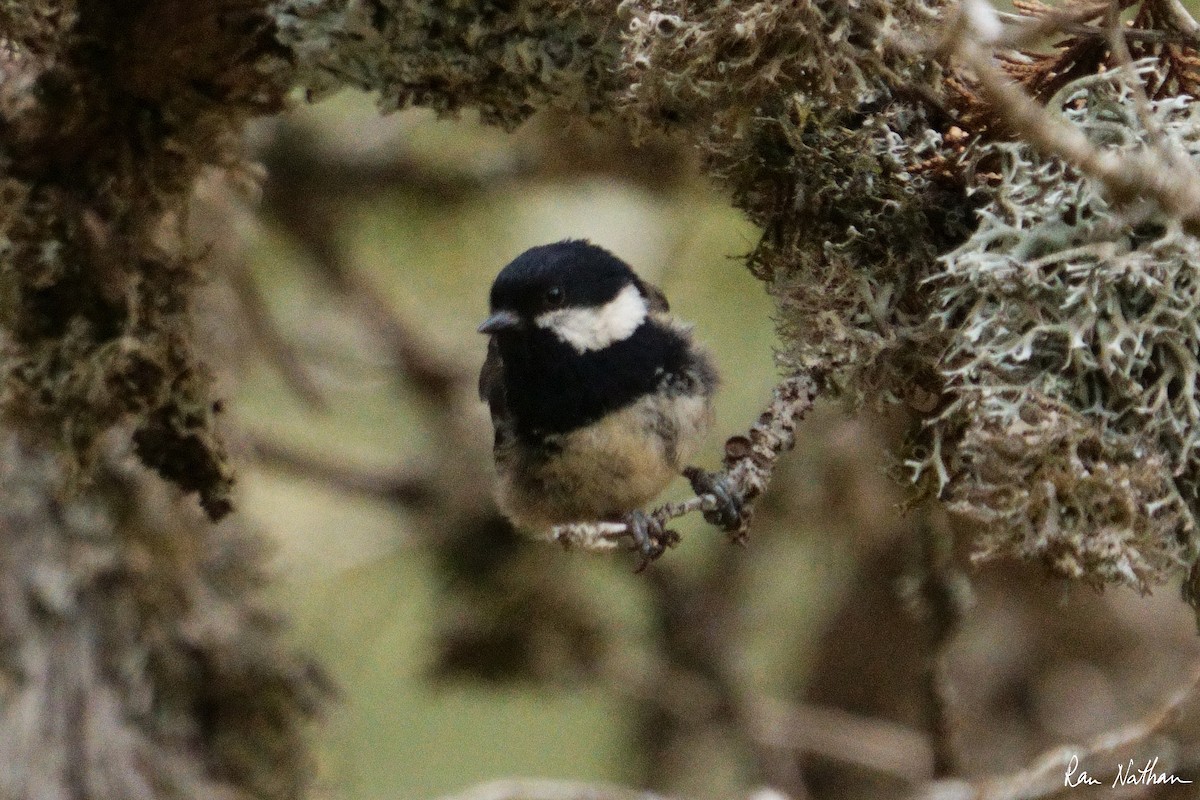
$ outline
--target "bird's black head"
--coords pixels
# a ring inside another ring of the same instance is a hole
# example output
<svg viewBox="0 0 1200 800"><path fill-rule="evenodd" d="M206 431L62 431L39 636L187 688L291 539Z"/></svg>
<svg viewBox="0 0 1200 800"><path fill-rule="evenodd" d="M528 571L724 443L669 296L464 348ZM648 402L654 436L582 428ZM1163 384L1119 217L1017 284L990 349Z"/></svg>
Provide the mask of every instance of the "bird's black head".
<svg viewBox="0 0 1200 800"><path fill-rule="evenodd" d="M478 329L496 336L544 328L580 351L596 350L627 337L647 316L646 291L641 281L628 265L606 250L583 240L568 240L528 249L500 271L489 294L491 315Z"/></svg>

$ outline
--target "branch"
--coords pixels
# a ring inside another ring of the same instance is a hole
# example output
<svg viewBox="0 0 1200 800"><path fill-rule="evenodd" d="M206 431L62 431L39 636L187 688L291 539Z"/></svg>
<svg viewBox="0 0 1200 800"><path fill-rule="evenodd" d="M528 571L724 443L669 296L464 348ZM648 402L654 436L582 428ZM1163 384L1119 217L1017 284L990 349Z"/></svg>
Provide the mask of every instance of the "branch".
<svg viewBox="0 0 1200 800"><path fill-rule="evenodd" d="M740 525L730 536L735 541L743 541L753 516L753 503L765 492L779 455L795 446L795 426L813 406L818 393L817 379L806 373L785 378L775 389L773 400L747 434L731 437L725 444L724 470L717 475L726 480L731 492L741 499L743 504ZM566 547L595 552L611 551L622 547L630 532L626 523L596 521L559 525L552 528L552 539ZM705 493L681 502L665 503L650 514L663 527L670 520L698 511L715 511L720 507L715 495Z"/></svg>
<svg viewBox="0 0 1200 800"><path fill-rule="evenodd" d="M1064 787L1064 776L1074 760L1081 774L1088 762L1103 756L1110 757L1119 750L1144 742L1174 722L1182 706L1194 693L1200 681L1200 666L1196 666L1188 680L1158 708L1138 722L1101 734L1082 747L1066 745L1046 752L1025 768L1014 773L970 782L955 780L938 781L927 785L913 800L1034 800L1061 792ZM1103 772L1087 770L1095 777Z"/></svg>

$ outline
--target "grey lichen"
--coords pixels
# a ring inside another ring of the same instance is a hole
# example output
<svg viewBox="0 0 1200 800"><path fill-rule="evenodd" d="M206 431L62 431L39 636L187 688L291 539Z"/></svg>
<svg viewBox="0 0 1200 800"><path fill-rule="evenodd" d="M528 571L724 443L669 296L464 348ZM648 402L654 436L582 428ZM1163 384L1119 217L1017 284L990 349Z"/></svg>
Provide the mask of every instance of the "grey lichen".
<svg viewBox="0 0 1200 800"><path fill-rule="evenodd" d="M1059 572L1099 583L1123 583L1143 590L1188 566L1196 557L1195 503L1200 495L1200 279L1200 244L1175 220L1162 217L1153 207L1114 208L1099 187L1056 160L1040 156L1024 143L992 143L976 147L969 156L981 193L988 197L975 234L943 259L944 272L928 283L941 308L932 320L951 339L939 365L951 400L931 422L927 457L913 461L918 474L936 478L937 488L954 509L983 524L984 555L1011 554L1043 560ZM1055 106L1097 145L1119 152L1164 143L1194 160L1200 156L1200 112L1191 97L1171 97L1150 106L1155 131L1146 131L1138 118L1136 96L1117 73L1078 82L1060 93Z"/></svg>
<svg viewBox="0 0 1200 800"><path fill-rule="evenodd" d="M827 126L818 131L784 118L776 122L789 154L788 208L774 210L789 221L769 228L753 257L753 265L766 280L778 304L782 355L789 368L817 373L855 407L864 403L875 406L903 402L921 408L940 392L940 383L930 363L942 342L941 332L929 330L922 280L934 272L938 254L962 240L971 230L971 205L958 181L939 171L939 157L945 145L922 111L898 101L884 111L867 114L856 128Z"/></svg>

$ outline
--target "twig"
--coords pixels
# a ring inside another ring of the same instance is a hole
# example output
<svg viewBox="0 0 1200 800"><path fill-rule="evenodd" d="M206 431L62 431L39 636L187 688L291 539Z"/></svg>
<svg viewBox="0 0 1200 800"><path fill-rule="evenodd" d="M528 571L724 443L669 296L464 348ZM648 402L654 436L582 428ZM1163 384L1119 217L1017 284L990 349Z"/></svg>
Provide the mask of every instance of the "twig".
<svg viewBox="0 0 1200 800"><path fill-rule="evenodd" d="M1121 20L1119 4L1114 3L1107 12L1104 22L1110 51L1127 77L1127 83L1133 93L1138 118L1140 123L1155 144L1166 144L1164 133L1153 117L1149 98L1141 81L1127 42L1127 30ZM1168 156L1170 151L1164 151Z"/></svg>
<svg viewBox="0 0 1200 800"><path fill-rule="evenodd" d="M1081 774L1089 762L1102 756L1110 756L1117 751L1145 741L1161 731L1176 719L1183 704L1192 696L1200 682L1200 666L1196 666L1188 680L1158 708L1138 722L1101 734L1082 747L1062 746L1046 752L1025 768L1014 773L973 781L947 780L932 782L916 795L915 800L1031 800L1052 795L1063 790L1065 773L1075 761ZM1102 771L1088 770L1091 775L1100 776Z"/></svg>
<svg viewBox="0 0 1200 800"><path fill-rule="evenodd" d="M918 786L933 778L933 755L928 738L923 732L890 720L866 716L830 706L807 703L796 703L755 693L735 697L731 704L738 709L737 718L747 736L760 746L788 752L813 754L887 775ZM657 669L649 669L641 662L624 664L618 660L605 665L605 684L613 687L640 708L656 704L669 713L684 717L694 717L701 701L696 692L696 681L682 679L663 662Z"/></svg>
<svg viewBox="0 0 1200 800"><path fill-rule="evenodd" d="M1085 23L1103 16L1112 4L1106 0L1092 5L1077 6L1073 5L1049 10L1045 13L1034 16L995 11L997 19L1012 29L994 43L998 46L1020 49L1030 46L1047 37L1075 31L1085 35L1105 36L1106 32L1104 28L1090 26Z"/></svg>
<svg viewBox="0 0 1200 800"><path fill-rule="evenodd" d="M796 425L812 408L819 393L818 381L812 374L804 373L787 378L775 388L772 402L745 436L734 436L725 443L724 470L730 485L740 496L745 504L742 519L742 526L734 535L744 535L750 524L753 510L753 502L765 492L780 454L794 448Z"/></svg>
<svg viewBox="0 0 1200 800"><path fill-rule="evenodd" d="M503 172L466 169L438 169L407 147L399 136L394 140L379 136L379 131L369 131L365 137L343 137L343 141L353 143L353 147L338 145L335 132L325 136L294 123L281 122L273 126L258 155L271 177L272 186L310 203L314 195L323 199L347 197L361 198L381 195L398 189L422 195L434 202L447 203L461 202L509 176Z"/></svg>
<svg viewBox="0 0 1200 800"><path fill-rule="evenodd" d="M740 526L730 534L736 542L744 539L752 518L754 501L765 492L779 455L795 446L795 426L812 407L818 394L817 381L808 373L785 378L775 389L773 400L747 434L732 437L726 442L723 475L731 489L743 502ZM630 533L626 523L596 521L558 525L552 531L552 539L566 547L594 551L607 551L621 548ZM650 515L661 524L696 511L713 511L719 508L718 500L714 495L705 493L681 502L667 503L654 510Z"/></svg>
<svg viewBox="0 0 1200 800"><path fill-rule="evenodd" d="M1056 14L1034 17L1008 12L996 11L997 15L1004 25L1018 29L1003 38L1000 43L1006 47L1021 49L1049 36L1065 34L1076 36L1104 37L1109 34L1105 27L1088 24L1061 17ZM1155 44L1179 44L1200 48L1200 40L1194 32L1187 31L1132 28L1125 27L1122 32L1127 40ZM1100 17L1101 11L1085 18Z"/></svg>
<svg viewBox="0 0 1200 800"><path fill-rule="evenodd" d="M1165 0L1163 5L1171 18L1171 23L1181 32L1191 37L1188 43L1194 46L1200 46L1200 25L1185 6L1178 0Z"/></svg>
<svg viewBox="0 0 1200 800"><path fill-rule="evenodd" d="M313 455L270 438L247 433L246 437L253 452L260 462L278 469L326 484L342 492L363 495L403 506L423 505L432 501L434 481L429 476L398 470L374 470L359 466L353 466L331 459Z"/></svg>
<svg viewBox="0 0 1200 800"><path fill-rule="evenodd" d="M611 784L558 780L511 778L482 783L469 788L462 792L444 796L438 800L669 800L666 796L647 791Z"/></svg>

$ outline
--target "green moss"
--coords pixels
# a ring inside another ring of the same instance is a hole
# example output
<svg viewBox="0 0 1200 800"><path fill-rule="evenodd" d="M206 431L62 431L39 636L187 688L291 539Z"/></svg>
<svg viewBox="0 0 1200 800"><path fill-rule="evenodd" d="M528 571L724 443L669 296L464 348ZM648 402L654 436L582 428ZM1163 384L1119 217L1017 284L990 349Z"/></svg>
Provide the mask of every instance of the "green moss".
<svg viewBox="0 0 1200 800"><path fill-rule="evenodd" d="M478 108L483 121L513 128L538 109L550 106L588 113L606 106L605 98L616 87L611 68L616 58L616 42L605 14L590 14L581 3L540 0L470 3L441 0L415 3L387 0L373 4L337 2L333 0L291 0L274 6L281 39L299 56L299 82L314 98L347 85L378 92L381 110L390 111L415 105L431 108L442 114L454 114L466 107Z"/></svg>
<svg viewBox="0 0 1200 800"><path fill-rule="evenodd" d="M185 236L186 203L197 175L208 165L228 166L239 160L239 128L251 114L278 109L284 88L277 48L257 48L267 17L242 3L235 13L227 3L82 5L78 10L49 10L41 4L4 5L0 14L15 17L0 50L5 84L22 90L0 94L0 321L7 332L2 395L5 413L55 439L85 477L98 442L110 428L131 420L143 460L166 478L199 494L203 505L215 519L228 510L231 479L224 448L216 434L207 373L194 353L188 304L199 276Z"/></svg>

